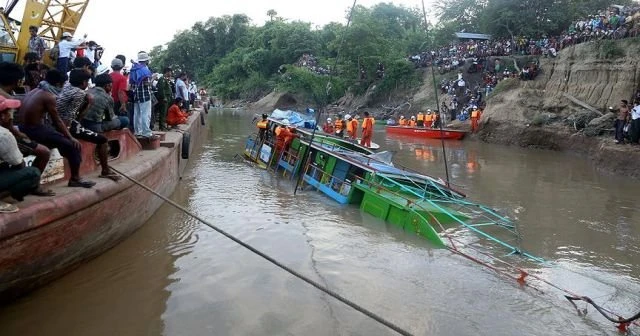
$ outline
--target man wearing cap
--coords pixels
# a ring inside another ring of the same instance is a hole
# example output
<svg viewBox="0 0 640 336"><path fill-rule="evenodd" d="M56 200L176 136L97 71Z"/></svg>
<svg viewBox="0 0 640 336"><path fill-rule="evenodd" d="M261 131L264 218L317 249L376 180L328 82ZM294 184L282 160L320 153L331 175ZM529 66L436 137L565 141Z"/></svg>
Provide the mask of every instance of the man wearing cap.
<svg viewBox="0 0 640 336"><path fill-rule="evenodd" d="M134 117L134 125L135 135L139 137L149 138L153 138L154 136L150 128L152 110L151 93L151 86L152 74L147 65L150 59L149 55L145 52L139 52L137 62L133 66L129 78L129 83L133 92Z"/></svg>
<svg viewBox="0 0 640 336"><path fill-rule="evenodd" d="M112 89L111 94L114 101L114 110L117 115L122 116L128 116L127 105L127 96L126 92L127 88L127 79L121 72L124 66L124 62L120 58L116 58L112 60L111 65L112 72L109 74L112 79Z"/></svg>
<svg viewBox="0 0 640 336"><path fill-rule="evenodd" d="M82 45L85 41L87 35L85 34L83 39L78 40L74 41L72 34L68 32L64 32L62 36L62 40L58 44L59 53L56 68L63 73L67 73L69 70L70 59L72 50Z"/></svg>
<svg viewBox="0 0 640 336"><path fill-rule="evenodd" d="M0 126L8 130L15 138L22 154L27 156L34 155L35 159L32 164L42 172L47 166L50 156L50 152L48 148L30 139L27 135L20 131L14 125L14 110L10 108L0 122ZM24 76L24 72L21 66L15 63L3 62L0 65L0 96L10 100L14 97L10 94L19 87L19 82ZM33 193L40 196L52 196L53 192L39 188ZM16 120L20 117L16 114Z"/></svg>
<svg viewBox="0 0 640 336"><path fill-rule="evenodd" d="M41 171L35 167L25 167L24 161L15 138L8 129L0 126L0 191L9 191L12 197L18 201L23 201L24 197L39 188ZM19 100L10 99L0 96L0 117L3 121L10 117L10 110L19 108L21 104ZM4 202L0 202L0 213L15 212L19 209L13 205Z"/></svg>

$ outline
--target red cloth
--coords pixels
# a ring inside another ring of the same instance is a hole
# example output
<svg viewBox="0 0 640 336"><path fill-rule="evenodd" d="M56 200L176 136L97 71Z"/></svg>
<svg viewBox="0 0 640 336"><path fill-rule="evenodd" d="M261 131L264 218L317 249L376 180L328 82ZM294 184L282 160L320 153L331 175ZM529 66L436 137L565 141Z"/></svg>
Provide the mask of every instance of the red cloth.
<svg viewBox="0 0 640 336"><path fill-rule="evenodd" d="M167 116L167 124L171 126L175 126L181 124L186 124L187 122L188 115L184 113L181 111L179 106L175 104L174 104L169 108Z"/></svg>
<svg viewBox="0 0 640 336"><path fill-rule="evenodd" d="M124 92L125 101L120 103L127 104L127 97L126 93L127 85L127 80L125 76L118 72L111 72L110 75L112 79L113 84L112 85L112 89L111 93L112 97L116 103L119 102L119 98L118 93L120 91Z"/></svg>

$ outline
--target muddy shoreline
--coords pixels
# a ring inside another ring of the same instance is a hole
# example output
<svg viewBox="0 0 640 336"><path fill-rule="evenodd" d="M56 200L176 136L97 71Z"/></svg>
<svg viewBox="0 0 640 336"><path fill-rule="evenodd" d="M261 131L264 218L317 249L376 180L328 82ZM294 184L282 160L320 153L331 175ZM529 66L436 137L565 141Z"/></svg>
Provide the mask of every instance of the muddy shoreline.
<svg viewBox="0 0 640 336"><path fill-rule="evenodd" d="M628 144L622 145L615 144L612 136L589 137L579 133L573 133L562 127L553 127L549 125L541 127L534 126L524 127L515 125L511 123L503 123L492 120L482 125L478 133L470 136L469 139L486 143L552 150L566 154L586 158L592 162L595 168L604 173L640 179L640 146L633 146Z"/></svg>

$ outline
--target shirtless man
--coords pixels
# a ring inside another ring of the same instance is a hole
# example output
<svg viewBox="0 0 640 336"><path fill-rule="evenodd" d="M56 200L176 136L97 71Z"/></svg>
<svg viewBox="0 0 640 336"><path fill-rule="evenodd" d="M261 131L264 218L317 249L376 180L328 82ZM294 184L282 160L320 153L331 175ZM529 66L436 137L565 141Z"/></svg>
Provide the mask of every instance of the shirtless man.
<svg viewBox="0 0 640 336"><path fill-rule="evenodd" d="M70 167L71 177L68 183L68 187L79 187L90 188L94 186L95 182L82 180L80 176L81 152L81 143L73 137L68 129L61 119L56 108L56 96L49 92L38 88L29 92L24 98L20 112L22 119L20 129L32 139L50 148L58 148L62 156L68 160ZM45 79L48 84L55 87L63 87L65 80L65 76L57 70L50 70L47 74ZM46 116L56 129L45 123Z"/></svg>
<svg viewBox="0 0 640 336"><path fill-rule="evenodd" d="M35 159L32 165L40 170L41 174L45 170L50 157L50 152L48 148L33 141L26 135L18 130L14 124L14 109L5 111L6 113L0 120L0 126L4 127L10 131L15 137L21 153L25 156L34 155ZM0 62L0 96L9 99L13 99L12 93L19 87L19 82L25 75L23 68L18 64L6 62ZM31 193L38 196L54 196L55 192L40 187Z"/></svg>

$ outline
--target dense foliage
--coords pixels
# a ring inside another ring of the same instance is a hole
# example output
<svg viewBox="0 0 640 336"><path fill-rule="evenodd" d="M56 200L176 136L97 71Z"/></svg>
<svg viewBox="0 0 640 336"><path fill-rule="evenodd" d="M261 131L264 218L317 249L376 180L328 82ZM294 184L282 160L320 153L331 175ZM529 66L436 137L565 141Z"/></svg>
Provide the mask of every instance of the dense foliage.
<svg viewBox="0 0 640 336"><path fill-rule="evenodd" d="M276 11L270 10L267 14L270 19L262 26L253 25L245 14L212 18L204 22L198 22L189 30L179 32L166 46L157 46L152 51L152 66L158 70L167 66L186 72L200 82L204 82L220 97L226 99L254 99L276 87L305 94L319 104L330 102L343 95L348 87L360 93L376 80L375 72L378 62L385 64L387 76L379 82L379 93L408 85L415 85L416 77L411 70L412 66L406 59L409 54L424 50L427 39L420 10L382 3L370 8L357 6L354 11L351 26L347 31L342 23L331 23L319 28L305 22L287 21L278 17ZM330 91L326 89L330 76L317 74L307 69L281 66L294 64L305 53L314 55L318 60L319 66L328 69L338 68L331 80ZM368 73L364 79L360 74L361 66Z"/></svg>
<svg viewBox="0 0 640 336"><path fill-rule="evenodd" d="M496 37L510 38L514 36L520 36L537 37L545 35L558 35L566 31L569 26L577 20L586 18L590 15L597 15L599 11L605 10L614 3L618 5L630 5L633 0L618 0L614 1L608 0L442 0L438 6L438 10L442 27L450 26L455 31L478 32L490 34Z"/></svg>
<svg viewBox="0 0 640 336"><path fill-rule="evenodd" d="M266 12L269 19L263 26L254 26L246 15L238 14L231 16L213 17L204 22L198 22L190 30L180 31L166 46L157 46L152 51L152 66L159 70L167 66L186 72L198 81L213 89L214 94L224 99L255 99L275 88L295 91L305 95L320 105L333 101L349 90L357 94L363 92L376 81L376 94L385 94L397 89L414 86L420 81L406 56L450 43L454 32L461 31L487 33L499 37L556 35L564 31L573 21L607 8L611 0L442 0L432 11L438 14L439 21L429 29L429 35L425 28L421 9L398 6L388 3L381 3L369 8L358 6L354 9L351 26L347 29L340 23L331 23L319 28L305 22L283 20L273 9ZM332 70L333 76L329 91L327 85L330 76L320 75L308 69L285 66L293 64L305 53L312 54L318 59L318 66ZM385 64L385 75L383 79L376 79L377 63ZM628 4L632 0L617 0L618 5Z"/></svg>

